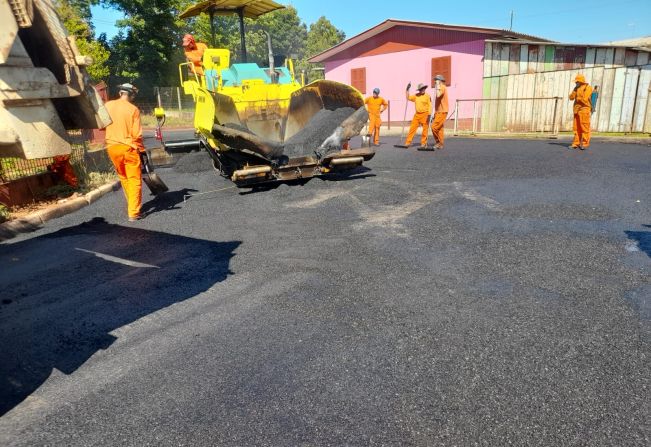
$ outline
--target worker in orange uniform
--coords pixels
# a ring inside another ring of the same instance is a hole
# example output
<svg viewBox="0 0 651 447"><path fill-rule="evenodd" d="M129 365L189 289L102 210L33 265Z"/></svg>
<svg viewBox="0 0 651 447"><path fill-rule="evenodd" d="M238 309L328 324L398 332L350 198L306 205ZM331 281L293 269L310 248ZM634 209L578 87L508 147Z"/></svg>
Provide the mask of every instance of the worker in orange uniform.
<svg viewBox="0 0 651 447"><path fill-rule="evenodd" d="M106 102L105 106L113 122L106 129L106 141L108 154L114 165L119 178L127 201L127 205L129 221L135 221L141 219L142 187L141 164L140 152L144 150L140 113L138 109L132 102L137 92L137 88L130 84L121 84L119 88L119 99Z"/></svg>
<svg viewBox="0 0 651 447"><path fill-rule="evenodd" d="M373 134L373 143L375 146L379 146L379 140L381 121L381 114L385 111L388 106L388 102L383 98L379 96L380 89L376 87L373 90L372 96L365 99L365 103L369 114L369 134Z"/></svg>
<svg viewBox="0 0 651 447"><path fill-rule="evenodd" d="M405 94L407 100L414 102L416 111L412 119L411 125L404 145L405 147L409 147L419 127L422 126L421 142L420 147L425 148L427 144L428 124L429 126L428 118L431 112L431 99L429 95L424 92L428 86L419 82L417 89L417 93L414 95L410 95L409 86L408 84Z"/></svg>
<svg viewBox="0 0 651 447"><path fill-rule="evenodd" d="M585 78L582 74L577 74L575 81L575 87L569 96L569 100L574 100L573 110L574 116L573 128L574 132L574 139L570 147L572 149L578 148L583 150L589 147L590 141L590 122L592 106L591 100L592 92L592 88L586 83Z"/></svg>
<svg viewBox="0 0 651 447"><path fill-rule="evenodd" d="M192 62L194 71L198 75L203 75L203 70L202 63L203 55L206 49L207 49L207 45L201 42L196 43L194 37L190 34L185 34L183 37L182 43L184 50L185 56L188 62Z"/></svg>
<svg viewBox="0 0 651 447"><path fill-rule="evenodd" d="M445 78L439 74L435 76L435 97L434 118L433 116L431 127L435 142L434 149L443 149L444 145L444 124L446 120L448 112L448 97L447 88L445 84Z"/></svg>

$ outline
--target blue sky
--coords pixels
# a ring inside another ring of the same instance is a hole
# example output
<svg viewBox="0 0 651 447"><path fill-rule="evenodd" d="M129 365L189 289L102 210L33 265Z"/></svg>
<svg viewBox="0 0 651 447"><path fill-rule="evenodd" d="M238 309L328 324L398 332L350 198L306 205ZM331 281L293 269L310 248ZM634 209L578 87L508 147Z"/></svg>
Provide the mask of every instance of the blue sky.
<svg viewBox="0 0 651 447"><path fill-rule="evenodd" d="M509 29L510 13L514 11L513 30L519 32L569 43L597 43L651 35L651 0L636 0L577 2L556 0L534 1L505 1L463 0L437 3L429 1L402 3L398 1L374 0L331 0L326 2L311 0L275 0L281 3L294 5L303 21L308 25L324 15L337 27L343 30L349 38L389 18ZM93 19L97 33L106 32L110 39L117 31L113 23L122 16L116 11L93 6Z"/></svg>

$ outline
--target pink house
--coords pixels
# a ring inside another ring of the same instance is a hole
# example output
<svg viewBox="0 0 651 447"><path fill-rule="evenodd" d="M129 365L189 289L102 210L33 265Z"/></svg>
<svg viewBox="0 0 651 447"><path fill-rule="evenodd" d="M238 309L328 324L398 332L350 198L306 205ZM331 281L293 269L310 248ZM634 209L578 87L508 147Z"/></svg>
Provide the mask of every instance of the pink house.
<svg viewBox="0 0 651 447"><path fill-rule="evenodd" d="M469 99L482 98L483 64L485 41L489 39L504 39L549 42L543 39L514 32L496 29L388 19L380 24L349 39L309 59L313 63L324 63L325 78L352 85L366 95L370 95L374 87L380 88L382 97L390 101L390 109L383 114L383 121L399 122L403 120L406 102L404 96L405 87L411 80L413 93L418 82L433 86L433 77L437 74L443 74L447 80L451 113L456 99ZM407 120L413 115L413 103L408 103ZM459 111L459 119L471 118L467 111Z"/></svg>

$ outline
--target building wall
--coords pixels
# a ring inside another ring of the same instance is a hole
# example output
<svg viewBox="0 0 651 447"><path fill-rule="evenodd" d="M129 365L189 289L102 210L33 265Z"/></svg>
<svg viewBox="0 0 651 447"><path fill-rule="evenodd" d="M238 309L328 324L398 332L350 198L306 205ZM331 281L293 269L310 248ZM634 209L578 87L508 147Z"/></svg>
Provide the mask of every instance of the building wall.
<svg viewBox="0 0 651 447"><path fill-rule="evenodd" d="M559 131L572 131L572 102L567 98L574 85L574 77L579 73L583 74L590 85L600 85L600 95L592 120L593 130L604 132L651 132L651 102L648 97L651 86L651 60L648 52L624 48L554 45L523 45L507 43L487 42L485 49L484 78L484 98L499 99L484 103L481 115L481 127L483 131L517 131L521 129L551 131L554 120ZM560 99L536 100L511 100L515 98L554 98Z"/></svg>
<svg viewBox="0 0 651 447"><path fill-rule="evenodd" d="M364 53L371 51L371 54L325 62L325 79L351 84L351 69L366 67L366 91L363 95L370 96L374 87L379 87L384 98L390 101L391 111L391 121L403 121L405 106L404 90L408 82L412 82L412 93L419 82L431 85L431 59L436 57L451 56L452 74L449 96L450 114L452 114L456 98L482 98L482 85L484 40L470 33L461 33L467 36L473 36L474 40L462 40L457 37L454 38L461 41L423 48L413 48L401 51L378 54L374 54L371 50L365 49ZM408 103L407 119L410 119L414 111L413 103ZM383 116L384 121L388 120L388 110ZM432 88L427 90L432 94ZM467 115L460 118L469 118Z"/></svg>

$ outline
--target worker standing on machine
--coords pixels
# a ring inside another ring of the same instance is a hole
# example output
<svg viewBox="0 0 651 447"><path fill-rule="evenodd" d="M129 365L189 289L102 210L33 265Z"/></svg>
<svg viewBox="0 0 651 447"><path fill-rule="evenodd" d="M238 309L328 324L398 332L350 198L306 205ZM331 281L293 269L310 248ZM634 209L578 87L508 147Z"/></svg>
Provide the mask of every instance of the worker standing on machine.
<svg viewBox="0 0 651 447"><path fill-rule="evenodd" d="M385 111L388 106L388 102L383 98L379 96L380 89L376 87L373 90L373 96L365 98L365 102L369 116L369 121L368 132L373 135L373 143L375 146L379 146L380 140L379 141L381 121L381 114Z"/></svg>
<svg viewBox="0 0 651 447"><path fill-rule="evenodd" d="M448 99L447 88L445 84L445 78L439 74L435 76L435 97L434 118L433 116L431 127L435 142L434 149L443 149L444 143L444 126L448 112Z"/></svg>
<svg viewBox="0 0 651 447"><path fill-rule="evenodd" d="M136 221L142 217L140 212L142 201L142 189L141 160L139 152L145 150L143 142L142 130L139 109L132 102L137 92L137 88L131 84L126 83L119 86L119 98L106 103L105 106L113 123L106 127L106 141L108 154L114 165L123 189L127 203L129 221Z"/></svg>
<svg viewBox="0 0 651 447"><path fill-rule="evenodd" d="M182 41L182 45L184 49L185 56L188 62L192 62L193 66L192 67L194 72L198 75L203 75L202 59L204 53L207 48L207 45L201 42L196 43L194 37L190 34L185 34Z"/></svg>
<svg viewBox="0 0 651 447"><path fill-rule="evenodd" d="M431 99L429 95L424 92L428 86L419 82L417 89L417 93L414 95L410 95L409 86L407 88L405 92L406 99L415 103L415 111L405 143L405 147L408 147L413 139L417 131L419 126L422 126L421 142L420 147L427 147L427 137L429 124L428 119L431 112Z"/></svg>

